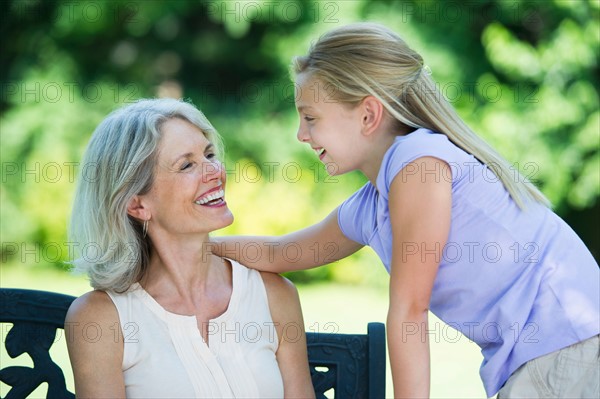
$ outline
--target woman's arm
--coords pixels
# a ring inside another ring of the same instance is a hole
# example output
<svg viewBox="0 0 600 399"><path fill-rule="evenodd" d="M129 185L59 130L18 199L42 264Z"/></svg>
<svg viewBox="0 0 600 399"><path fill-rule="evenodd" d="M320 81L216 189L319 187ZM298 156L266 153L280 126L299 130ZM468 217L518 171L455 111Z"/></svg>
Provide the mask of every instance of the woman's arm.
<svg viewBox="0 0 600 399"><path fill-rule="evenodd" d="M427 171L422 174L399 173L392 182L389 195L389 207L393 238L393 249L390 288L390 304L388 316L388 340L395 398L429 398L430 382L430 368L429 345L427 337L429 303L434 282L450 227L452 198L451 193L451 183L442 177L450 173L449 166L444 162L432 157L423 157L412 162L419 166L410 170ZM438 175L429 172L440 171Z"/></svg>
<svg viewBox="0 0 600 399"><path fill-rule="evenodd" d="M108 295L102 291L92 291L75 300L68 310L65 323L65 332L70 360L74 375L76 396L83 398L126 398L122 369L123 349L123 340L117 310Z"/></svg>
<svg viewBox="0 0 600 399"><path fill-rule="evenodd" d="M268 296L269 306L279 339L279 345L276 355L277 360L283 380L285 398L314 398L315 394L311 380L308 362L305 329L297 290L290 281L276 274L261 272Z"/></svg>
<svg viewBox="0 0 600 399"><path fill-rule="evenodd" d="M210 248L216 255L236 260L246 266L264 271L279 273L289 271L307 269L333 262L348 256L360 249L362 245L347 238L339 228L336 209L322 221L310 227L282 236L245 236L211 237Z"/></svg>

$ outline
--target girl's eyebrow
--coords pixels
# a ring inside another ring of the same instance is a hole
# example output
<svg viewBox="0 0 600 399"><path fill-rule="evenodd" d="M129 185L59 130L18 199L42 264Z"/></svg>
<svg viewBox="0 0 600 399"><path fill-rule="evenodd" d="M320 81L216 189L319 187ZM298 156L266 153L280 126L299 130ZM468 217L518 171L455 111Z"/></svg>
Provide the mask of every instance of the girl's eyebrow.
<svg viewBox="0 0 600 399"><path fill-rule="evenodd" d="M180 159L184 158L188 158L193 156L195 154L192 152L187 152L177 157L174 161L171 166L174 166ZM214 150L214 146L215 147L213 143L208 143L204 150L204 153L208 152L206 151Z"/></svg>
<svg viewBox="0 0 600 399"><path fill-rule="evenodd" d="M312 107L308 105L301 105L297 107L297 109L300 113L301 112L305 110L312 109Z"/></svg>

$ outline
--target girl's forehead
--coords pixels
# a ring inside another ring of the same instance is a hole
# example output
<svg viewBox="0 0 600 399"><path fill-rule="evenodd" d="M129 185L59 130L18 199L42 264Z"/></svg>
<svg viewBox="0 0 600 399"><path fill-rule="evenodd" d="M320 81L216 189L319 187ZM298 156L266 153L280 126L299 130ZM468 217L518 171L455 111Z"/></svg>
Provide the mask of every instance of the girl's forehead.
<svg viewBox="0 0 600 399"><path fill-rule="evenodd" d="M315 88L322 85L321 80L312 74L304 73L305 74L300 74L296 76L295 85L296 90L307 88Z"/></svg>
<svg viewBox="0 0 600 399"><path fill-rule="evenodd" d="M323 86L319 80L309 77L303 77L299 79L296 79L295 88L295 101L297 109L309 107L309 105L313 105L321 100L323 95Z"/></svg>

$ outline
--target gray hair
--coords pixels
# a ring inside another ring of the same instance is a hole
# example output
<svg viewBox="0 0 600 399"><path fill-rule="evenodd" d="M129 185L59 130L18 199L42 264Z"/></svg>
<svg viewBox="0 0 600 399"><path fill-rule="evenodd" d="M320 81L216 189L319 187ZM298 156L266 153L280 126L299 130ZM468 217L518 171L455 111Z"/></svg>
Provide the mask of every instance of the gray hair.
<svg viewBox="0 0 600 399"><path fill-rule="evenodd" d="M76 272L84 272L88 274L91 286L96 289L122 292L141 279L147 267L151 245L150 239L143 236L141 222L128 215L127 208L133 196L146 194L152 187L162 124L171 118L179 118L187 121L199 128L220 154L222 147L220 136L202 112L190 103L173 99L143 99L112 112L98 126L92 136L85 153L75 194L70 226L70 241L79 244L77 256L72 262Z"/></svg>

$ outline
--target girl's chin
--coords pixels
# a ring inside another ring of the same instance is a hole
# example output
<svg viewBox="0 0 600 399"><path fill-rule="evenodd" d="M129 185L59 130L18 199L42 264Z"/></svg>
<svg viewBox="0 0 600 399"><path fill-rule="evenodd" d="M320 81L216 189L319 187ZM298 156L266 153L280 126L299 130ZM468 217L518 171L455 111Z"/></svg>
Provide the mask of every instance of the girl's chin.
<svg viewBox="0 0 600 399"><path fill-rule="evenodd" d="M331 162L329 162L324 164L325 168L325 172L330 176L336 176L345 173L344 171L340 170L338 164Z"/></svg>

